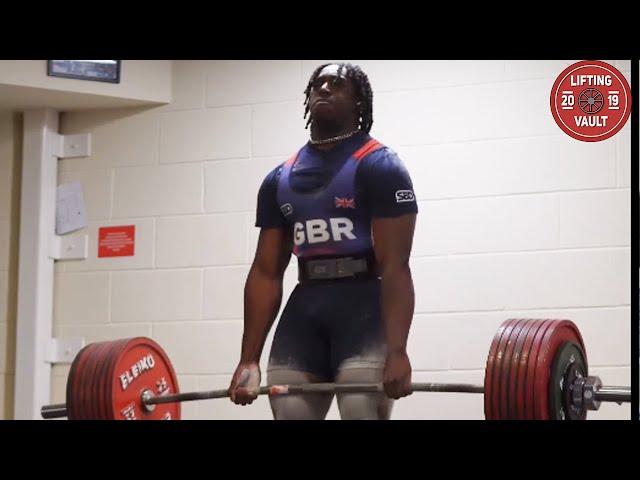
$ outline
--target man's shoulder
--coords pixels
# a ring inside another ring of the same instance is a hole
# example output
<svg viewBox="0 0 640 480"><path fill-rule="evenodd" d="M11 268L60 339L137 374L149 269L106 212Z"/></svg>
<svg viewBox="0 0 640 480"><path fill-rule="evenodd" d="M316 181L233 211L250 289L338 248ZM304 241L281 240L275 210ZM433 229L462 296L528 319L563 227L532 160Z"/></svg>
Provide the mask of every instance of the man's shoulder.
<svg viewBox="0 0 640 480"><path fill-rule="evenodd" d="M264 183L276 182L281 174L284 167L289 161L290 163L291 158L287 159L279 163L274 167L265 175L263 184Z"/></svg>
<svg viewBox="0 0 640 480"><path fill-rule="evenodd" d="M403 163L395 150L379 141L379 147L366 155L361 161L365 170L385 170L389 168L394 168L403 167Z"/></svg>
<svg viewBox="0 0 640 480"><path fill-rule="evenodd" d="M275 186L279 180L285 165L293 161L300 153L304 148L303 146L301 149L299 149L294 153L279 163L266 174L263 180L262 186L264 187L268 185Z"/></svg>
<svg viewBox="0 0 640 480"><path fill-rule="evenodd" d="M309 145L305 144L290 154L286 157L275 167L271 170L267 176L278 175L280 174L285 165L289 164L296 160L300 155L304 155L307 151L308 146Z"/></svg>
<svg viewBox="0 0 640 480"><path fill-rule="evenodd" d="M306 144L296 150L289 155L269 172L265 177L265 181L269 180L272 181L277 181L283 170L286 165L292 163L299 157L308 153L308 144Z"/></svg>

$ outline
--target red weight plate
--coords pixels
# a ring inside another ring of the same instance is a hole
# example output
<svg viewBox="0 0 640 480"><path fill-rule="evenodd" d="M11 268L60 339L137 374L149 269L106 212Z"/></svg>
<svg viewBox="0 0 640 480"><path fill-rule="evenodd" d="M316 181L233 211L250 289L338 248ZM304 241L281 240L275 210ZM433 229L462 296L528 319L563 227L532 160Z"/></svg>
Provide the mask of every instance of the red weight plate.
<svg viewBox="0 0 640 480"><path fill-rule="evenodd" d="M115 420L116 418L113 413L113 386L114 382L113 379L116 374L117 362L118 357L121 355L126 345L131 339L122 339L113 343L109 354L105 388L105 396L104 394L106 419Z"/></svg>
<svg viewBox="0 0 640 480"><path fill-rule="evenodd" d="M175 372L166 354L158 344L149 338L138 337L129 340L121 350L114 363L115 367L115 373L112 377L111 384L112 391L110 413L117 419L159 420L164 419L180 420L180 403L158 404L152 412L147 412L141 401L142 393L146 390L151 390L154 395L171 394L178 393L178 384Z"/></svg>
<svg viewBox="0 0 640 480"><path fill-rule="evenodd" d="M83 349L81 357L77 359L77 367L72 380L71 390L72 390L71 394L73 398L72 404L74 405L74 411L72 419L81 420L85 418L87 413L84 403L85 392L82 380L85 372L86 366L91 357L91 352L94 348L94 344L89 344Z"/></svg>
<svg viewBox="0 0 640 480"><path fill-rule="evenodd" d="M519 319L508 319L508 323L498 347L496 354L496 360L494 364L493 381L493 398L492 402L493 408L493 419L500 420L504 419L501 413L501 404L504 385L503 373L504 371L504 366L511 342L513 331L519 322Z"/></svg>
<svg viewBox="0 0 640 480"><path fill-rule="evenodd" d="M79 377L82 399L83 419L88 420L94 420L94 410L95 398L92 389L93 371L96 362L99 358L97 354L100 344L98 343L93 343L90 349L87 350L87 359L80 378Z"/></svg>
<svg viewBox="0 0 640 480"><path fill-rule="evenodd" d="M100 379L96 386L96 397L99 398L97 418L104 420L108 420L108 406L110 403L107 394L107 387L110 383L111 379L109 371L112 363L113 351L121 344L121 340L106 342L101 363L97 371L97 377Z"/></svg>
<svg viewBox="0 0 640 480"><path fill-rule="evenodd" d="M94 371L94 377L92 384L93 397L95 400L94 404L93 419L98 420L104 420L105 412L103 394L104 373L105 366L108 362L108 356L112 342L101 342L96 354L99 359L96 363Z"/></svg>
<svg viewBox="0 0 640 480"><path fill-rule="evenodd" d="M499 415L497 410L498 402L498 394L497 387L499 387L500 377L500 369L505 345L513 327L514 319L510 319L502 323L495 335L491 345L486 367L485 372L485 386L484 390L485 410L485 418L488 420L498 419Z"/></svg>
<svg viewBox="0 0 640 480"><path fill-rule="evenodd" d="M547 420L550 418L549 409L549 393L551 373L554 358L560 347L564 342L572 342L581 347L583 354L585 351L583 341L577 326L572 322L568 320L556 320L544 335L538 352L534 379L534 419Z"/></svg>
<svg viewBox="0 0 640 480"><path fill-rule="evenodd" d="M84 348L78 352L71 364L67 378L65 397L66 399L67 419L75 419L75 405L73 396L75 392L74 385L74 381L82 356Z"/></svg>
<svg viewBox="0 0 640 480"><path fill-rule="evenodd" d="M87 362L91 357L91 353L94 348L94 344L88 344L78 354L74 360L67 383L67 398L68 418L71 420L81 420L86 418L86 408L84 404L85 398L85 392L84 385L82 380Z"/></svg>
<svg viewBox="0 0 640 480"><path fill-rule="evenodd" d="M516 420L524 418L523 412L519 409L522 401L522 386L519 378L520 364L522 356L525 351L525 347L530 331L536 324L535 320L530 319L526 319L520 330L513 353L510 364L511 364L509 378L509 382L507 418Z"/></svg>
<svg viewBox="0 0 640 480"><path fill-rule="evenodd" d="M67 419L73 420L77 418L77 404L76 393L77 395L76 381L77 375L81 369L82 365L84 362L84 356L87 346L84 346L75 357L70 367L66 385L66 397Z"/></svg>
<svg viewBox="0 0 640 480"><path fill-rule="evenodd" d="M92 420L92 412L91 389L89 383L92 377L92 370L94 362L96 358L95 354L98 344L96 343L92 343L86 353L87 358L83 368L81 374L78 378L78 387L81 393L81 400L82 410L81 419L86 420Z"/></svg>
<svg viewBox="0 0 640 480"><path fill-rule="evenodd" d="M97 354L100 344L98 343L93 343L87 351L88 358L87 359L80 378L80 386L82 394L83 415L83 419L87 420L91 420L95 417L93 413L95 400L91 384L93 377L93 371L96 361L98 358Z"/></svg>
<svg viewBox="0 0 640 480"><path fill-rule="evenodd" d="M111 414L112 396L111 389L112 381L115 370L115 360L120 353L122 348L129 339L120 339L110 343L109 349L105 357L105 360L102 371L103 372L102 377L103 381L101 387L101 393L103 409L102 418L106 420L113 420L113 416Z"/></svg>
<svg viewBox="0 0 640 480"><path fill-rule="evenodd" d="M94 365L92 369L93 371L90 386L91 384L91 396L92 406L90 411L91 413L91 420L100 420L101 418L100 410L102 403L102 399L100 396L99 386L102 379L100 376L100 369L102 366L110 342L100 342L96 344Z"/></svg>
<svg viewBox="0 0 640 480"><path fill-rule="evenodd" d="M509 418L508 413L508 409L510 382L510 373L512 357L517 340L525 320L523 319L516 319L513 324L512 330L505 344L504 353L498 378L499 385L496 389L498 396L497 412L498 418L504 420Z"/></svg>
<svg viewBox="0 0 640 480"><path fill-rule="evenodd" d="M492 388L493 372L497 348L505 328L504 322L499 328L492 341L486 363L484 379L484 407L485 419L489 420L493 420L491 405L491 399L493 392Z"/></svg>
<svg viewBox="0 0 640 480"><path fill-rule="evenodd" d="M537 354L535 358L535 368L532 379L533 387L533 419L539 420L542 419L548 419L548 402L547 398L542 399L538 397L540 394L538 384L544 373L540 371L541 355L549 356L549 340L553 338L556 334L555 332L558 326L559 322L558 320L553 320L543 336L541 337Z"/></svg>
<svg viewBox="0 0 640 480"><path fill-rule="evenodd" d="M531 420L535 419L534 407L535 389L534 390L537 359L538 355L544 336L549 328L554 324L555 320L543 320L542 324L536 333L533 340L528 357L526 374L524 379L525 397L524 410L526 419Z"/></svg>
<svg viewBox="0 0 640 480"><path fill-rule="evenodd" d="M513 373L517 369L514 365L514 355L519 354L517 347L522 345L523 330L528 323L528 319L519 319L513 329L509 339L509 344L505 351L505 357L502 366L502 374L501 372L502 383L500 389L500 419L513 419L512 411L515 409L511 406L515 403L515 390L514 377Z"/></svg>
<svg viewBox="0 0 640 480"><path fill-rule="evenodd" d="M108 356L112 342L102 342L99 353L100 355L100 360L96 366L94 375L95 375L93 384L95 403L94 419L99 420L104 419L104 402L102 389L102 385L104 382L104 371L105 365L108 361Z"/></svg>
<svg viewBox="0 0 640 480"><path fill-rule="evenodd" d="M528 364L533 342L539 330L544 324L544 320L539 320L531 319L530 327L523 344L517 371L517 394L516 399L517 415L519 419L527 419L526 403Z"/></svg>

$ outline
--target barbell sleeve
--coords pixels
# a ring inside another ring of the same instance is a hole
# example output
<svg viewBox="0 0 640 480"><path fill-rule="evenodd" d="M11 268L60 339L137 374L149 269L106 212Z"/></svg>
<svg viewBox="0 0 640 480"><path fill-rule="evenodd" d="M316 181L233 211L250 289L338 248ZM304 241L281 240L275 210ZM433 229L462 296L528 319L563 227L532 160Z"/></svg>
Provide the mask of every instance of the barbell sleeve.
<svg viewBox="0 0 640 480"><path fill-rule="evenodd" d="M632 397L631 388L627 387L617 386L604 386L597 390L594 395L596 400L599 401L620 403L627 402L632 402Z"/></svg>

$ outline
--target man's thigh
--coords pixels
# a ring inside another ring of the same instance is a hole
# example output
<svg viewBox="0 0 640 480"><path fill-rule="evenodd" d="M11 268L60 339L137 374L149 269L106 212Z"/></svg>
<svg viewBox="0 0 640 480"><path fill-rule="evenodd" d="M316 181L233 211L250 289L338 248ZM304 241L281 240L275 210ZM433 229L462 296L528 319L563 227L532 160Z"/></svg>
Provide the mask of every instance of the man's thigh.
<svg viewBox="0 0 640 480"><path fill-rule="evenodd" d="M384 392L379 393L343 393L337 394L338 406L342 420L388 420L390 417L394 399L388 398ZM379 365L346 367L340 370L336 378L336 383L382 383L384 364Z"/></svg>
<svg viewBox="0 0 640 480"><path fill-rule="evenodd" d="M321 420L325 419L333 398L333 394L290 394L292 395L272 396L269 397L271 407L275 420ZM268 369L267 381L268 385L314 383L324 381L324 379L310 373L297 370L282 368Z"/></svg>

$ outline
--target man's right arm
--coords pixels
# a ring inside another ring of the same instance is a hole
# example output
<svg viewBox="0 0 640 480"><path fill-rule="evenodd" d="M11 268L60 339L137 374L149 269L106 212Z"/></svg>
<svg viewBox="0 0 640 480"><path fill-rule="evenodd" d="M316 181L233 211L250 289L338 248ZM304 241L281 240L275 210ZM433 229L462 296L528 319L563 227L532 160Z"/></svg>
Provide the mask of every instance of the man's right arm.
<svg viewBox="0 0 640 480"><path fill-rule="evenodd" d="M229 393L232 401L243 405L250 404L257 396L257 390L260 385L260 373L259 362L267 335L278 313L282 299L284 273L289 262L292 250L291 232L281 214L277 201L277 185L280 166L267 175L258 194L256 226L261 228L255 256L245 284L244 295L244 328L241 346L241 357L229 387Z"/></svg>
<svg viewBox="0 0 640 480"><path fill-rule="evenodd" d="M241 362L259 362L266 337L279 311L282 299L284 273L289 262L292 250L289 230L282 228L261 229L255 257L249 272L245 286L244 295L244 331L242 341Z"/></svg>
<svg viewBox="0 0 640 480"><path fill-rule="evenodd" d="M244 327L241 348L241 358L234 373L228 390L231 401L241 405L251 404L258 394L261 378L259 362L266 338L280 308L282 297L284 273L289 262L292 248L288 230L283 228L263 228L260 233L257 250L245 284L244 295Z"/></svg>

